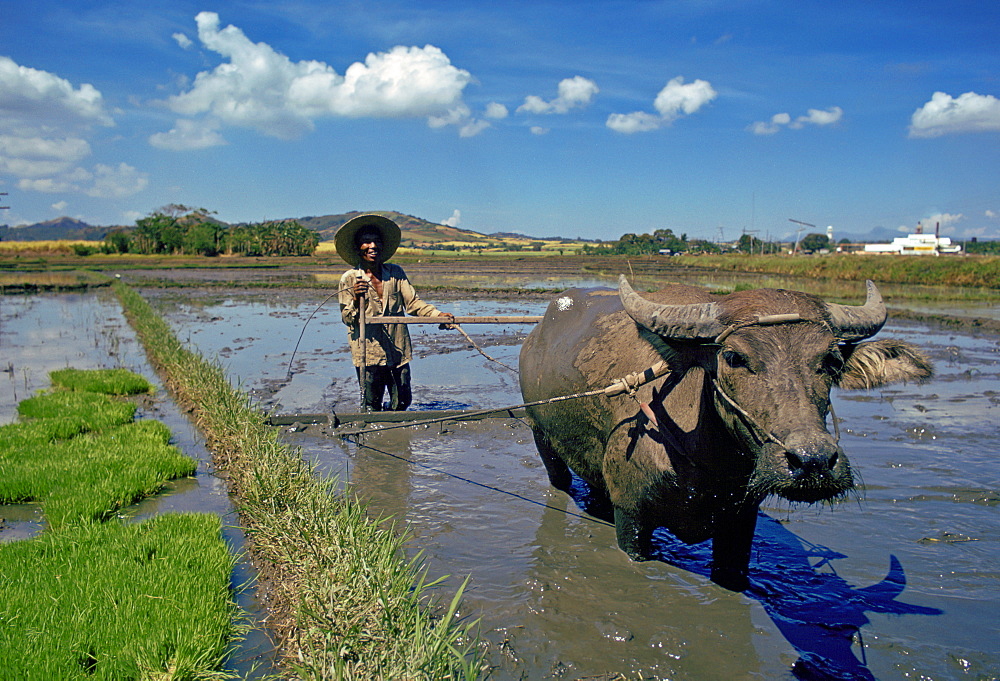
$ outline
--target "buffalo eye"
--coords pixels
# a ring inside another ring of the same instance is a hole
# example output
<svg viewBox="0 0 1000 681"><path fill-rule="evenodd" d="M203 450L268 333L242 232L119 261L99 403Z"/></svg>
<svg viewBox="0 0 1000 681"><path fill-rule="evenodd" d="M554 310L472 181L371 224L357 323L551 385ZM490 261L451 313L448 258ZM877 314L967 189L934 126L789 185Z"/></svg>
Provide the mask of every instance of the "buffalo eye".
<svg viewBox="0 0 1000 681"><path fill-rule="evenodd" d="M832 376L837 376L843 371L844 365L844 361L839 352L830 352L823 357L819 368L818 373L826 374Z"/></svg>
<svg viewBox="0 0 1000 681"><path fill-rule="evenodd" d="M749 369L749 362L745 355L730 349L727 349L722 352L722 356L728 366L733 369Z"/></svg>

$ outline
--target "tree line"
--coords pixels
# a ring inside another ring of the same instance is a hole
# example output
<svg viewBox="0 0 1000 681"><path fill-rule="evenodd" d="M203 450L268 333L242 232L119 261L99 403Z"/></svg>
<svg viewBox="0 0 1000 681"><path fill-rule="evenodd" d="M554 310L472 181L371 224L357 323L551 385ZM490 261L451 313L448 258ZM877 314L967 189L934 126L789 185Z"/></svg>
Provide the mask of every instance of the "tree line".
<svg viewBox="0 0 1000 681"><path fill-rule="evenodd" d="M683 253L694 254L719 254L724 251L751 254L760 254L781 253L789 247L786 243L761 240L750 234L743 234L733 245L722 245L701 239L688 239L686 234L677 235L670 229L656 229L652 234L646 233L642 234L626 233L617 240L596 245L584 244L582 253L600 255L639 255L656 254L662 252L673 254ZM805 252L814 252L833 247L826 234L809 234L802 238L798 245L799 250ZM840 244L851 243L846 239L841 239Z"/></svg>
<svg viewBox="0 0 1000 681"><path fill-rule="evenodd" d="M134 228L117 230L107 233L104 242L104 251L111 253L125 253L215 256L222 255L263 256L308 256L314 252L320 240L318 232L305 228L295 220L269 221L228 225L210 217L212 211L175 204L170 204L137 221Z"/></svg>

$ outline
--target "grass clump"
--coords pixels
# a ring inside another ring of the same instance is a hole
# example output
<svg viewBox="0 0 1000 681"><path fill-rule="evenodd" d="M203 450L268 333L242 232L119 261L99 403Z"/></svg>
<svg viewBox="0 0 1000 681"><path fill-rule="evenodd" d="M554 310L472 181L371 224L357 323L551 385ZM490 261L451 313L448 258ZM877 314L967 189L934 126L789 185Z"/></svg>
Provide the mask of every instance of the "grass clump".
<svg viewBox="0 0 1000 681"><path fill-rule="evenodd" d="M304 679L474 679L480 674L482 663L469 623L457 617L462 589L446 606L432 596L433 587L419 558L408 561L403 558L404 537L390 523L370 520L364 506L348 492L337 492L337 482L319 477L296 449L278 441L277 432L266 424L265 415L253 407L248 396L230 384L221 368L183 347L164 320L133 290L118 281L113 285L154 366L180 402L191 406L197 422L208 439L218 465L227 472L227 480L257 564L267 580L272 629L278 634L284 660Z"/></svg>
<svg viewBox="0 0 1000 681"><path fill-rule="evenodd" d="M153 393L153 387L145 377L124 369L112 369L82 370L70 368L52 371L49 375L53 385L76 391L117 395L133 395L143 393Z"/></svg>
<svg viewBox="0 0 1000 681"><path fill-rule="evenodd" d="M140 524L85 524L45 533L37 538L0 545L0 668L0 678L47 681L51 679L180 679L211 678L225 659L232 612L229 597L229 575L234 561L220 538L220 519L208 514L164 514Z"/></svg>

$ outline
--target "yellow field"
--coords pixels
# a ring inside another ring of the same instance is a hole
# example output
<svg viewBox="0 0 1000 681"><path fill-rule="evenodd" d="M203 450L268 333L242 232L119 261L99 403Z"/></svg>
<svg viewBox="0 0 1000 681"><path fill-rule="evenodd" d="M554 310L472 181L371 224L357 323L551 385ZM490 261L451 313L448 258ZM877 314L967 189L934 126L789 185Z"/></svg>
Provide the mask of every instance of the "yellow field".
<svg viewBox="0 0 1000 681"><path fill-rule="evenodd" d="M103 246L104 241L72 240L53 240L49 241L0 241L0 253L10 254L27 253L72 253L74 246L81 245L99 249Z"/></svg>

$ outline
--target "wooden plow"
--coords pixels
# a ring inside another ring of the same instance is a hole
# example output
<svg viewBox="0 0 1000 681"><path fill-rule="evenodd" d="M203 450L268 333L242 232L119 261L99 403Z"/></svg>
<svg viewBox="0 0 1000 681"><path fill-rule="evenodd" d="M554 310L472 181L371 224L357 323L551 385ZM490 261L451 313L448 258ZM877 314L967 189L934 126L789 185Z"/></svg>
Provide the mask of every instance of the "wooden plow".
<svg viewBox="0 0 1000 681"><path fill-rule="evenodd" d="M412 422L430 422L450 420L473 421L488 419L524 418L525 414L524 408L503 407L494 409L462 410L388 411L337 413L271 415L266 421L271 426L324 425L335 428L349 425L364 425L382 423L398 424ZM532 324L539 322L543 317L538 315L504 316L486 315L482 316L456 316L452 319L444 316L375 316L366 320L366 324Z"/></svg>

